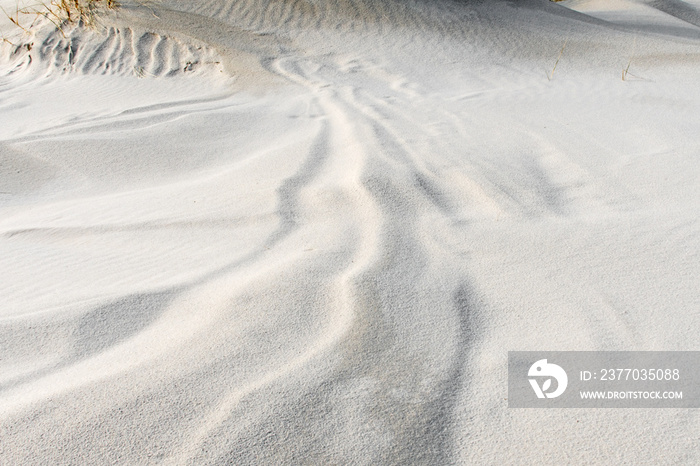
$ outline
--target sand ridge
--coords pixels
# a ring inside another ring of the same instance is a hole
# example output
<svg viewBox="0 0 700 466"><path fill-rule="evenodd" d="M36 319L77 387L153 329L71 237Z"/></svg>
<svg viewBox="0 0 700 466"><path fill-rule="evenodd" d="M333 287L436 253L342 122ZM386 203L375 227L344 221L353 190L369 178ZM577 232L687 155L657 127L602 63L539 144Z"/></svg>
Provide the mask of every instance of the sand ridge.
<svg viewBox="0 0 700 466"><path fill-rule="evenodd" d="M13 464L275 464L692 463L698 460L694 437L699 420L694 410L508 410L506 396L507 350L697 350L698 166L695 3L623 1L604 5L596 2L359 0L164 0L145 7L126 1L99 31L75 28L66 37L41 27L41 46L4 59L0 75L0 248L0 458Z"/></svg>

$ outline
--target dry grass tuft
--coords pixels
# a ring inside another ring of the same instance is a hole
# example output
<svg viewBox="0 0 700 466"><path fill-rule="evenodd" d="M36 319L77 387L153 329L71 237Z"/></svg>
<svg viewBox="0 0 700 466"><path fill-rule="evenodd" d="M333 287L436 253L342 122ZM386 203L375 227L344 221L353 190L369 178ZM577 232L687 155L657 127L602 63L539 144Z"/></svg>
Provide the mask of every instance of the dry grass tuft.
<svg viewBox="0 0 700 466"><path fill-rule="evenodd" d="M52 0L47 9L51 11L68 22L81 22L88 25L94 24L96 12L100 7L105 7L109 9L115 9L118 5L115 0Z"/></svg>
<svg viewBox="0 0 700 466"><path fill-rule="evenodd" d="M33 6L21 7L17 6L15 11L11 13L3 9L2 11L12 24L25 33L29 31L40 17L45 18L54 24L61 32L65 26L76 24L87 26L95 26L99 9L116 9L119 5L117 0L52 0L48 2L41 2Z"/></svg>

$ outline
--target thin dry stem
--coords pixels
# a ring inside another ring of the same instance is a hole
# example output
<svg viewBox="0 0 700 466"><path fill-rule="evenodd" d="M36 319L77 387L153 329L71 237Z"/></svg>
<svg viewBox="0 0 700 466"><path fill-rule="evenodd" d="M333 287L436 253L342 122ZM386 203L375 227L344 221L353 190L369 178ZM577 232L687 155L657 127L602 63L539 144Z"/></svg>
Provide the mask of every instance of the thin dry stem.
<svg viewBox="0 0 700 466"><path fill-rule="evenodd" d="M622 80L625 81L629 72L629 69L631 65L631 58L627 66L622 72Z"/></svg>
<svg viewBox="0 0 700 466"><path fill-rule="evenodd" d="M21 14L25 14L23 10L20 10L19 6L17 6L15 14L15 16L10 15L4 8L0 7L0 8L4 14L10 21L12 23L19 28L25 32L29 32L28 29L21 25L20 21L19 19Z"/></svg>
<svg viewBox="0 0 700 466"><path fill-rule="evenodd" d="M551 72L547 74L548 80L552 81L551 80L558 64L563 54L567 44L568 40L568 38L567 38L564 43L561 50L559 55Z"/></svg>

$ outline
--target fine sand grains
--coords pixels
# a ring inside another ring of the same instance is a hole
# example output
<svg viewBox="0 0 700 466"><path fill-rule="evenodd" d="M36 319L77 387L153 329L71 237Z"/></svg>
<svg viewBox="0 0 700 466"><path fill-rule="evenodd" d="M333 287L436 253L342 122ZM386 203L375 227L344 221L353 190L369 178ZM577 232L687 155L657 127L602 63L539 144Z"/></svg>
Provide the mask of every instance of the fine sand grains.
<svg viewBox="0 0 700 466"><path fill-rule="evenodd" d="M497 0L487 2L400 0L163 0L145 5L127 0L92 28L72 26L62 33L43 23L0 52L0 464L637 464L698 463L698 416L693 410L516 410L507 408L507 350L698 350L700 227L697 220L700 171L697 2Z"/></svg>

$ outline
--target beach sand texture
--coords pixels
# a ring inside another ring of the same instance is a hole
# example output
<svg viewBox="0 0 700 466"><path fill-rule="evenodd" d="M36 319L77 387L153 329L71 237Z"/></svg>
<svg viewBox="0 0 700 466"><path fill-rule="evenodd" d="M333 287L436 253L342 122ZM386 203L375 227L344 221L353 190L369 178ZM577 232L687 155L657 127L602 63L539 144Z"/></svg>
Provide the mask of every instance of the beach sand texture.
<svg viewBox="0 0 700 466"><path fill-rule="evenodd" d="M125 2L118 9L100 13L96 27L67 26L63 32L41 19L25 35L6 20L0 28L7 40L0 48L0 465L66 464L700 464L700 419L697 410L516 410L507 407L507 350L700 350L700 1L588 0L229 0ZM10 14L16 0L0 0Z"/></svg>

